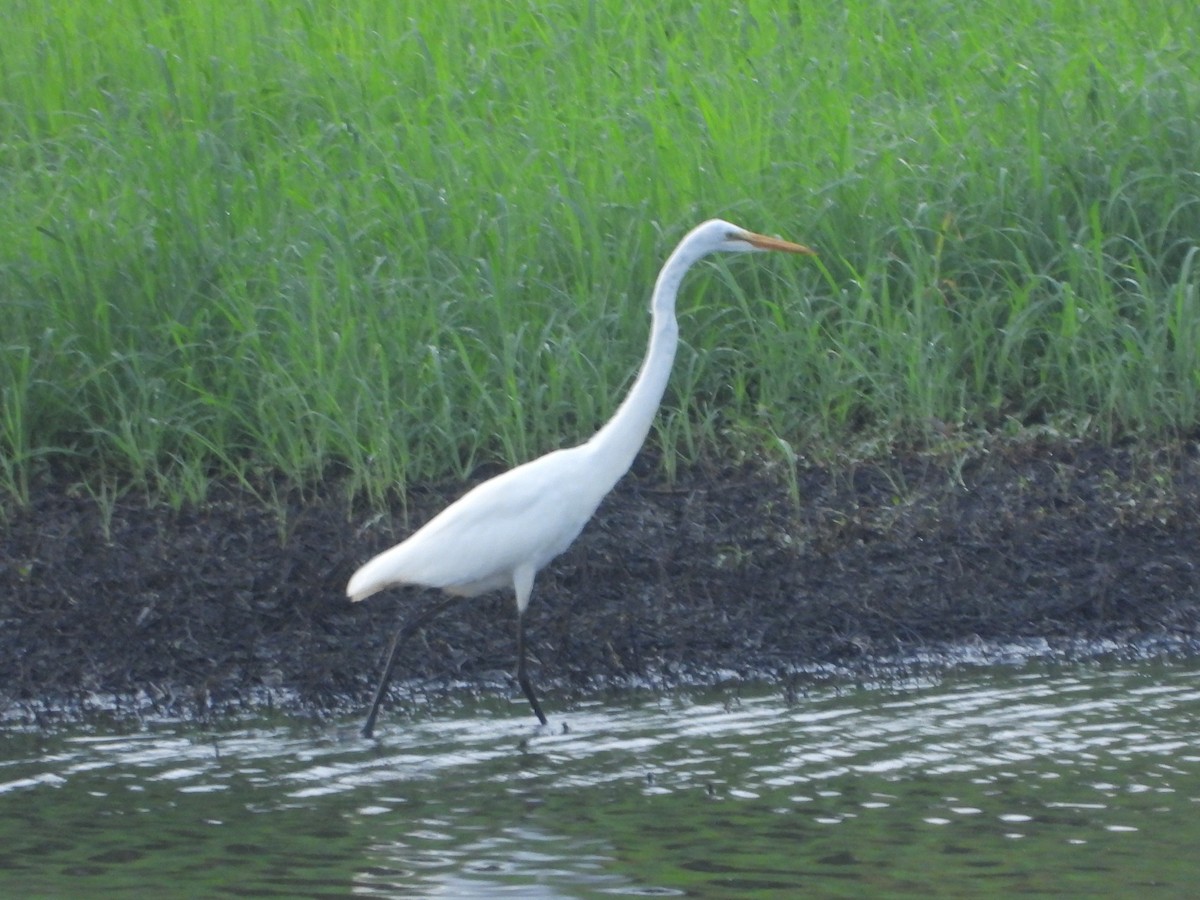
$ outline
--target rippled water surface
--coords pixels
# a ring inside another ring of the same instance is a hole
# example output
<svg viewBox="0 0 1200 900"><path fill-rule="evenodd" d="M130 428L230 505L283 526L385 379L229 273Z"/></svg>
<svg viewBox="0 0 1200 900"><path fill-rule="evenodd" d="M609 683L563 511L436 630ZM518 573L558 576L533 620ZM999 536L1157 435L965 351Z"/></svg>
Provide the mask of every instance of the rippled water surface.
<svg viewBox="0 0 1200 900"><path fill-rule="evenodd" d="M9 896L177 895L344 896L351 894L403 896L791 896L1194 896L1200 876L1200 667L1195 663L969 669L935 680L823 689L788 701L779 690L633 695L568 708L547 696L551 725L538 729L521 703L449 708L414 722L391 712L374 742L357 737L358 720L316 725L298 720L258 720L209 729L168 723L119 728L96 725L51 733L8 729L0 740L0 895Z"/></svg>

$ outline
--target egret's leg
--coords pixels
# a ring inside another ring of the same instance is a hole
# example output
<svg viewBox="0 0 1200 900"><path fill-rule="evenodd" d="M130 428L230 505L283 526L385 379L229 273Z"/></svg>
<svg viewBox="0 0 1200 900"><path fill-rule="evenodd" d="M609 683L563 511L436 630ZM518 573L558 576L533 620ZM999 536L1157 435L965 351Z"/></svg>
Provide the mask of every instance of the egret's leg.
<svg viewBox="0 0 1200 900"><path fill-rule="evenodd" d="M383 673L370 710L362 730L362 736L369 738L373 735L376 719L394 670L399 650L415 632L449 607L463 600L460 596L450 595L426 608L421 614L400 626L392 641Z"/></svg>
<svg viewBox="0 0 1200 900"><path fill-rule="evenodd" d="M547 719L542 711L526 669L526 644L524 634L524 616L519 611L517 622L517 650L518 654L517 679L535 714L542 725L547 725Z"/></svg>

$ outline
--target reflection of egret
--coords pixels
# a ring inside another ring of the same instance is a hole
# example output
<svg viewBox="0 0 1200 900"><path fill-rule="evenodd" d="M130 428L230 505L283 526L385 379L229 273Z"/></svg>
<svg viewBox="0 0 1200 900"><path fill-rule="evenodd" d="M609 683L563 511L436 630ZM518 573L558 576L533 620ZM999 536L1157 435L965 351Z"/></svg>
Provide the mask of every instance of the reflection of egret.
<svg viewBox="0 0 1200 900"><path fill-rule="evenodd" d="M680 243L660 271L651 299L652 327L648 351L636 381L611 420L587 442L572 448L554 451L482 483L441 512L408 539L370 560L352 576L346 591L352 601L360 601L391 585L410 584L442 589L452 596L397 631L363 733L370 737L395 664L397 653L407 636L459 597L471 597L493 589L512 587L517 603L517 680L541 724L547 723L527 672L523 619L537 572L572 543L602 500L632 463L647 434L667 383L678 341L675 302L682 278L693 264L709 253L778 250L807 254L814 252L800 245L750 232L720 220L709 220L691 231Z"/></svg>

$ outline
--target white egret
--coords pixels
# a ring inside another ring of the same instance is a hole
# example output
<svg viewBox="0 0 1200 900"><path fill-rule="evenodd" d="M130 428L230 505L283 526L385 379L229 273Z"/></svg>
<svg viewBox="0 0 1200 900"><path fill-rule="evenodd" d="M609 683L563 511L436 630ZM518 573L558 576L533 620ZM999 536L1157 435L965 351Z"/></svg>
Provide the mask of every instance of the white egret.
<svg viewBox="0 0 1200 900"><path fill-rule="evenodd" d="M686 234L659 272L651 298L652 323L648 350L635 382L612 418L588 441L572 448L556 450L505 472L473 488L404 541L370 560L351 577L346 591L351 601L360 601L391 585L408 584L441 589L451 596L397 631L363 733L370 736L400 648L410 634L457 599L511 586L517 605L517 681L541 724L547 724L527 672L524 620L536 573L573 543L604 497L630 467L649 430L667 384L678 341L675 303L683 275L701 258L714 252L784 251L812 255L808 247L747 231L723 220L709 220Z"/></svg>

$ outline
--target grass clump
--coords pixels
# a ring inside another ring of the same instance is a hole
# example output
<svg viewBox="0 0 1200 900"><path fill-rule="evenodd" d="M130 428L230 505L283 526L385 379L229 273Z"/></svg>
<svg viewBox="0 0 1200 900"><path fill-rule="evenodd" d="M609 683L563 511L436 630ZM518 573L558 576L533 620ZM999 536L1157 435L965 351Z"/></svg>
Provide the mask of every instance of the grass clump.
<svg viewBox="0 0 1200 900"><path fill-rule="evenodd" d="M720 263L687 284L680 306L685 341L654 438L667 469L731 451L801 456L862 443L922 445L948 429L993 429L1056 421L1102 439L1168 436L1196 428L1200 385L1197 249L1200 232L1200 67L1196 18L1178 4L1110 3L1101 17L1080 1L1024 0L1008 4L875 2L789 12L778 5L472 3L409 7L377 0L336 4L42 4L17 0L0 54L0 226L7 238L0 262L0 492L23 502L39 474L52 469L99 491L134 486L175 504L203 497L212 478L311 484L337 470L351 493L375 499L414 479L462 478L483 464L516 462L587 436L614 410L643 350L648 289L670 246L697 220L716 215L818 246L818 265L782 260Z"/></svg>

